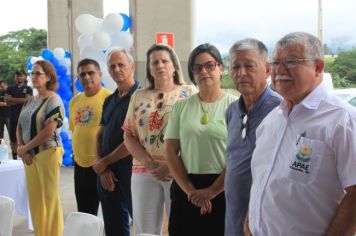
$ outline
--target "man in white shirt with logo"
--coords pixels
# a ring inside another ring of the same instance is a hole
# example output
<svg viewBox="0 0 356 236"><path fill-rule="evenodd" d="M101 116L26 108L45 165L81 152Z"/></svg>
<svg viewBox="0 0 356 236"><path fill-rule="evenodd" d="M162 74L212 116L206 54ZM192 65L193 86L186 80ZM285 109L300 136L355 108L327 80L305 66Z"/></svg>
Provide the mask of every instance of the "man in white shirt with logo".
<svg viewBox="0 0 356 236"><path fill-rule="evenodd" d="M251 166L253 181L249 206L249 228L253 236L310 235L354 235L356 226L356 109L338 99L328 92L327 86L322 80L324 66L322 46L317 38L309 34L301 32L297 32L286 35L278 41L271 60L272 70L271 74L273 86L284 98L283 102L266 117L257 130L256 148L253 154ZM249 231L247 226L244 231Z"/></svg>

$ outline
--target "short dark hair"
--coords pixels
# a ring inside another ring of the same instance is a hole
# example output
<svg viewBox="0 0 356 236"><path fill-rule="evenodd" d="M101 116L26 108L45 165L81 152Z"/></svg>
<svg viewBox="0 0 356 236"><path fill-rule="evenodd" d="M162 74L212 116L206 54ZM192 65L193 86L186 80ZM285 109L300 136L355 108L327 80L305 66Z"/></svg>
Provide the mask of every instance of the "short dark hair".
<svg viewBox="0 0 356 236"><path fill-rule="evenodd" d="M40 65L44 72L50 79L46 84L46 88L49 90L55 91L58 87L57 79L57 75L54 67L50 62L42 60L41 60L34 62L34 65Z"/></svg>
<svg viewBox="0 0 356 236"><path fill-rule="evenodd" d="M0 84L7 84L7 81L5 80L0 80Z"/></svg>
<svg viewBox="0 0 356 236"><path fill-rule="evenodd" d="M81 66L91 65L91 64L95 66L95 68L99 71L101 71L99 63L95 60L87 58L84 58L86 59L82 59L81 62L80 60L77 66L77 73L79 73L79 68L83 67Z"/></svg>
<svg viewBox="0 0 356 236"><path fill-rule="evenodd" d="M162 44L153 44L148 50L146 54L146 78L147 78L149 82L149 87L148 85L149 90L154 88L154 79L151 74L150 71L150 56L153 52L160 51L167 51L170 56L170 58L174 66L176 72L174 74L173 78L174 84L180 85L185 84L185 82L182 73L181 65L178 57L176 53L173 48L169 47L168 45Z"/></svg>
<svg viewBox="0 0 356 236"><path fill-rule="evenodd" d="M218 64L223 66L223 61L221 55L219 51L214 45L207 43L203 44L202 44L193 49L191 53L190 54L188 61L188 71L189 77L192 83L195 84L196 84L194 80L194 75L192 71L192 67L197 56L202 53L207 53L213 57L218 63Z"/></svg>
<svg viewBox="0 0 356 236"><path fill-rule="evenodd" d="M15 72L15 74L16 76L21 75L25 75L26 76L27 75L26 71L22 68L17 68Z"/></svg>

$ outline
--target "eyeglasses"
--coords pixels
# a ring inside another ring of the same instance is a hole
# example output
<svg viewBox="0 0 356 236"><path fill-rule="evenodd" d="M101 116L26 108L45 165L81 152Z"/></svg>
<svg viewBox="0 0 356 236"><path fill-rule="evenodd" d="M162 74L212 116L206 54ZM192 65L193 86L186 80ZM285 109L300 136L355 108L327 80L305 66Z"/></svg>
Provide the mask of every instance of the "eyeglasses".
<svg viewBox="0 0 356 236"><path fill-rule="evenodd" d="M246 140L248 129L248 114L244 114L246 115L241 115L241 117L242 121L241 119L242 124L241 129L242 129L241 134L241 138L244 140Z"/></svg>
<svg viewBox="0 0 356 236"><path fill-rule="evenodd" d="M201 65L202 64L194 64L191 69L191 70L194 74L198 74L201 73L201 72L203 68L208 72L214 71L216 67L218 64L218 62L214 61L209 61L205 63Z"/></svg>
<svg viewBox="0 0 356 236"><path fill-rule="evenodd" d="M311 58L283 58L285 59L274 60L270 61L272 62L270 63L273 69L277 69L281 64L284 64L288 69L292 69L293 68L299 64L305 62L315 61L315 59Z"/></svg>
<svg viewBox="0 0 356 236"><path fill-rule="evenodd" d="M83 79L83 77L84 79L86 75L87 75L91 77L93 76L98 72L92 71L88 71L90 72L81 72L79 75L79 77Z"/></svg>
<svg viewBox="0 0 356 236"><path fill-rule="evenodd" d="M163 103L164 93L159 93L158 95L158 99L163 101L160 101L157 105L157 109L162 109L163 107Z"/></svg>
<svg viewBox="0 0 356 236"><path fill-rule="evenodd" d="M27 74L30 78L42 76L41 75L47 74L45 72L41 72L37 71L38 72L32 72Z"/></svg>

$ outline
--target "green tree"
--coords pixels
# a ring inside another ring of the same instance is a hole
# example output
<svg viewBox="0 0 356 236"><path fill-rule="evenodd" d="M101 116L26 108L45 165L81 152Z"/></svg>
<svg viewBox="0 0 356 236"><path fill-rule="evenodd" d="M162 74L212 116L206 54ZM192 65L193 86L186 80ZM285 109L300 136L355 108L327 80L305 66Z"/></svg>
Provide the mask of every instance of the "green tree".
<svg viewBox="0 0 356 236"><path fill-rule="evenodd" d="M29 56L35 55L39 55L42 49L47 48L47 31L40 29L31 28L29 29L25 29L18 31L11 32L5 35L0 36L0 78L8 81L10 84L14 82L14 72L18 67L27 68L27 60Z"/></svg>
<svg viewBox="0 0 356 236"><path fill-rule="evenodd" d="M356 86L356 49L353 49L353 50L340 53L331 64L326 64L326 66L325 71L331 73L333 78L335 88L336 87L345 87Z"/></svg>

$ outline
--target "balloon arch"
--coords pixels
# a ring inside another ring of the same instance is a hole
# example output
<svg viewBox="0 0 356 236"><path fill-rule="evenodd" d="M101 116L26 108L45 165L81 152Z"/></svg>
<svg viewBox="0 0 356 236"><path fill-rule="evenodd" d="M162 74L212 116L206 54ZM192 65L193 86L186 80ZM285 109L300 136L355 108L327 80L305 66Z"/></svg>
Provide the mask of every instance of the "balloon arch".
<svg viewBox="0 0 356 236"><path fill-rule="evenodd" d="M130 17L123 13L111 13L103 19L87 14L82 14L77 17L75 21L76 29L81 33L78 39L78 46L80 49L80 59L88 58L96 60L99 64L103 74L102 79L102 85L112 91L116 88L116 84L111 80L108 72L106 59L109 52L114 48L121 48L126 50L130 50L133 44L133 37L128 31L131 26L131 21ZM57 73L59 87L56 92L62 99L65 110L65 116L64 123L60 133L63 143L64 152L63 159L63 166L69 166L73 165L73 155L71 137L71 133L68 128L69 106L69 102L73 96L73 78L71 72L71 53L63 48L56 48L53 50L47 48L42 51L40 57L32 56L28 57L28 71L32 71L32 67L35 62L39 60L46 60L52 63ZM74 85L79 92L83 92L79 79L75 78Z"/></svg>

